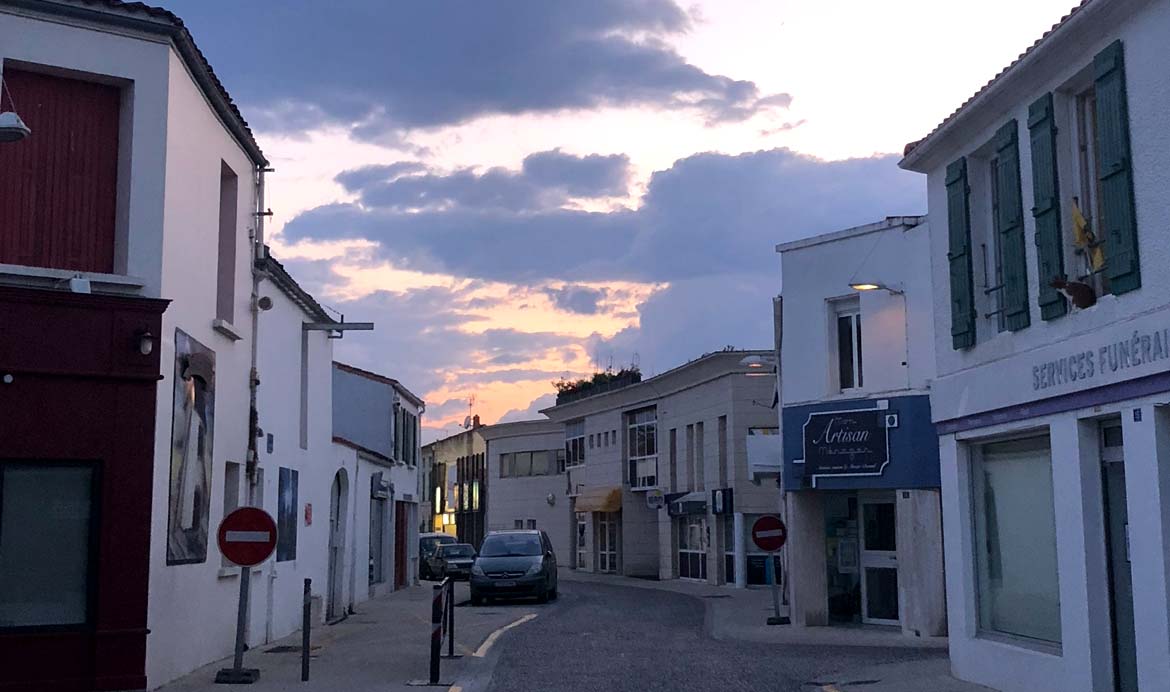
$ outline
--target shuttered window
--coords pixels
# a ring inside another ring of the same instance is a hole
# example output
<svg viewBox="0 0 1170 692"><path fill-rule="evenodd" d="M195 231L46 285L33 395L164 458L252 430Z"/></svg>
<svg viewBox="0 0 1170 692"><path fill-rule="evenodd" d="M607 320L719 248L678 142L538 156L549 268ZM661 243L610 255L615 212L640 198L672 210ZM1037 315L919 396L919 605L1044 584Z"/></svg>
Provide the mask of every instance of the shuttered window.
<svg viewBox="0 0 1170 692"><path fill-rule="evenodd" d="M975 312L973 296L973 278L970 235L969 188L967 176L967 162L965 158L961 158L947 166L946 182L948 205L948 230L949 246L948 256L950 279L951 329L953 349L971 348L975 342Z"/></svg>
<svg viewBox="0 0 1170 692"><path fill-rule="evenodd" d="M1027 274L1019 160L1018 124L1015 119L998 130L995 139L996 159L997 163L994 172L997 195L994 224L997 232L997 243L1003 274L1001 305L1004 315L1004 325L1007 330L1015 331L1028 327L1030 323Z"/></svg>
<svg viewBox="0 0 1170 692"><path fill-rule="evenodd" d="M1121 294L1137 289L1141 286L1137 237L1123 49L1121 42L1116 41L1094 57L1095 86L1101 217L1099 222L1105 239L1106 271L1112 293Z"/></svg>
<svg viewBox="0 0 1170 692"><path fill-rule="evenodd" d="M121 93L118 87L21 70L5 63L2 75L19 113L33 133L25 140L0 146L0 263L78 271L113 272L114 262L119 121ZM0 110L11 109L6 96Z"/></svg>
<svg viewBox="0 0 1170 692"><path fill-rule="evenodd" d="M1065 278L1063 254L1063 237L1061 225L1060 190L1056 150L1056 128L1054 118L1052 93L1047 93L1030 105L1028 122L1032 170L1033 205L1032 210L1035 227L1035 240L1038 262L1038 298L1042 320L1050 320L1067 314L1067 302L1063 294L1051 285L1053 280Z"/></svg>

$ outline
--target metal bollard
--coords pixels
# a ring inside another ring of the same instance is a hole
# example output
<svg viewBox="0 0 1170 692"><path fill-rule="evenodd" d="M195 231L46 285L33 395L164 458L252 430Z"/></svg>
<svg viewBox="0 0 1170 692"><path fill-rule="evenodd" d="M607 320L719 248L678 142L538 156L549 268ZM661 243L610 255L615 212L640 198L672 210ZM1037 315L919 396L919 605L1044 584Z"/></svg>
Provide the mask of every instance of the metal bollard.
<svg viewBox="0 0 1170 692"><path fill-rule="evenodd" d="M309 676L310 637L311 617L311 579L305 577L304 581L303 598L302 633L301 672L301 681L309 681Z"/></svg>
<svg viewBox="0 0 1170 692"><path fill-rule="evenodd" d="M431 652L430 661L430 685L438 685L440 677L440 659L443 634L444 604L443 600L446 584L441 582L433 587Z"/></svg>
<svg viewBox="0 0 1170 692"><path fill-rule="evenodd" d="M450 659L461 658L462 656L455 653L454 649L455 645L455 582L452 580L447 580L448 587L447 604L447 608L445 613L446 621L446 633L448 645L448 653L443 657Z"/></svg>

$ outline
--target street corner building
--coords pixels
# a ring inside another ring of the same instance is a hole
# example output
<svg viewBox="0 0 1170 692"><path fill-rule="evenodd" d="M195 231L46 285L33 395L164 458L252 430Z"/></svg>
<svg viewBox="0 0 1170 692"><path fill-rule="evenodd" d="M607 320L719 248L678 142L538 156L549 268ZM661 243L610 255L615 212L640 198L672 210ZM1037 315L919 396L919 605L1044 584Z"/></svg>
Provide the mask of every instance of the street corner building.
<svg viewBox="0 0 1170 692"><path fill-rule="evenodd" d="M1091 0L1083 3L924 139L908 146L901 167L927 175L938 373L931 390L931 414L940 435L950 653L956 676L1003 690L1170 690L1170 309L1170 288L1162 280L1170 250L1166 167L1170 161L1170 95L1165 78L1170 62L1170 1Z"/></svg>
<svg viewBox="0 0 1170 692"><path fill-rule="evenodd" d="M342 528L331 536L329 548L329 584L325 591L327 617L335 620L353 604L418 583L419 562L418 545L421 488L419 468L422 458L420 442L421 422L426 404L399 381L335 361L333 365L333 439L338 468L330 485L329 522Z"/></svg>
<svg viewBox="0 0 1170 692"><path fill-rule="evenodd" d="M27 129L0 142L0 365L0 672L0 690L14 691L151 689L232 653L241 570L221 555L213 537L221 518L239 506L263 507L277 517L279 534L274 558L253 568L245 642L255 648L300 627L302 578L312 578L316 591L330 581L329 523L312 511L330 506L329 483L340 469L332 449L332 339L370 324L345 324L331 317L269 253L264 241L266 160L242 117L177 16L135 2L0 2L0 70L7 109L16 108Z"/></svg>
<svg viewBox="0 0 1170 692"><path fill-rule="evenodd" d="M798 627L853 623L899 626L909 637L943 636L946 632L946 605L942 572L943 548L938 442L931 416L929 385L934 373L933 306L930 273L930 229L925 217L900 217L780 245L783 286L781 305L781 422L784 466L782 483L789 531L785 559L791 617Z"/></svg>
<svg viewBox="0 0 1170 692"><path fill-rule="evenodd" d="M478 549L486 533L486 523L489 480L486 469L487 444L481 432L484 428L477 414L468 417L463 431L428 444L422 450L423 462L427 469L431 517L427 532L447 534Z"/></svg>
<svg viewBox="0 0 1170 692"><path fill-rule="evenodd" d="M765 582L766 557L751 549L750 526L758 515L777 513L780 495L772 480L748 462L752 437L778 439L774 350L713 352L649 379L617 376L609 385L579 392L561 391L556 405L542 412L560 427L563 439L566 500L555 498L570 526L569 553L561 562L582 571L661 579L682 579L739 586ZM488 512L495 513L495 493ZM777 463L769 467L774 480Z"/></svg>

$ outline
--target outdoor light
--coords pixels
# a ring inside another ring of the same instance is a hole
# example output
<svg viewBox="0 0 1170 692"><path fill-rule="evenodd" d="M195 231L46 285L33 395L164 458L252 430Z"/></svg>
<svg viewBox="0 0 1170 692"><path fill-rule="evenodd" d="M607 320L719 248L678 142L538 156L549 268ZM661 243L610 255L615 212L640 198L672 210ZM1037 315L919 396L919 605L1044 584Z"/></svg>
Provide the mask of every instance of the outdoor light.
<svg viewBox="0 0 1170 692"><path fill-rule="evenodd" d="M3 93L7 94L12 110L0 112L0 143L16 142L22 140L30 135L31 131L15 111L15 105L7 86L0 78L0 86L3 86Z"/></svg>
<svg viewBox="0 0 1170 692"><path fill-rule="evenodd" d="M148 329L140 333L139 332L138 349L143 356L149 356L153 351L155 337L151 333Z"/></svg>
<svg viewBox="0 0 1170 692"><path fill-rule="evenodd" d="M753 369L763 369L767 364L764 358L758 355L750 355L742 358L739 365Z"/></svg>
<svg viewBox="0 0 1170 692"><path fill-rule="evenodd" d="M891 294L899 295L904 294L902 290L881 283L869 282L851 282L850 286L853 290L862 291L884 290Z"/></svg>

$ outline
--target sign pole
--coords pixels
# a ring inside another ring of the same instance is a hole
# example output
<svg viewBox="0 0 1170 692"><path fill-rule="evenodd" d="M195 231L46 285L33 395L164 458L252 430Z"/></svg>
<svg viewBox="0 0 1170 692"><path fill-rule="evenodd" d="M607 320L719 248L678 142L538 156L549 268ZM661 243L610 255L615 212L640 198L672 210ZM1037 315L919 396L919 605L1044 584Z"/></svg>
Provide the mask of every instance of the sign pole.
<svg viewBox="0 0 1170 692"><path fill-rule="evenodd" d="M774 611L774 615L768 618L767 624L771 625L782 624L788 624L788 618L783 618L780 613L780 604L778 582L778 577L775 565L777 552L769 552L768 557L767 574L768 572Z"/></svg>
<svg viewBox="0 0 1170 692"><path fill-rule="evenodd" d="M756 520L752 528L752 537L753 541L759 549L767 554L767 560L765 570L771 590L774 609L774 614L767 619L767 625L790 624L790 618L780 614L779 578L776 565L776 556L787 540L787 529L780 517L773 515L764 515Z"/></svg>
<svg viewBox="0 0 1170 692"><path fill-rule="evenodd" d="M267 559L275 548L277 528L271 517L258 508L247 507L234 510L221 522L218 532L218 543L223 556L240 568L240 588L233 662L232 668L219 669L214 682L222 684L251 684L256 682L261 674L258 668L243 668L243 661L250 595L251 568Z"/></svg>

